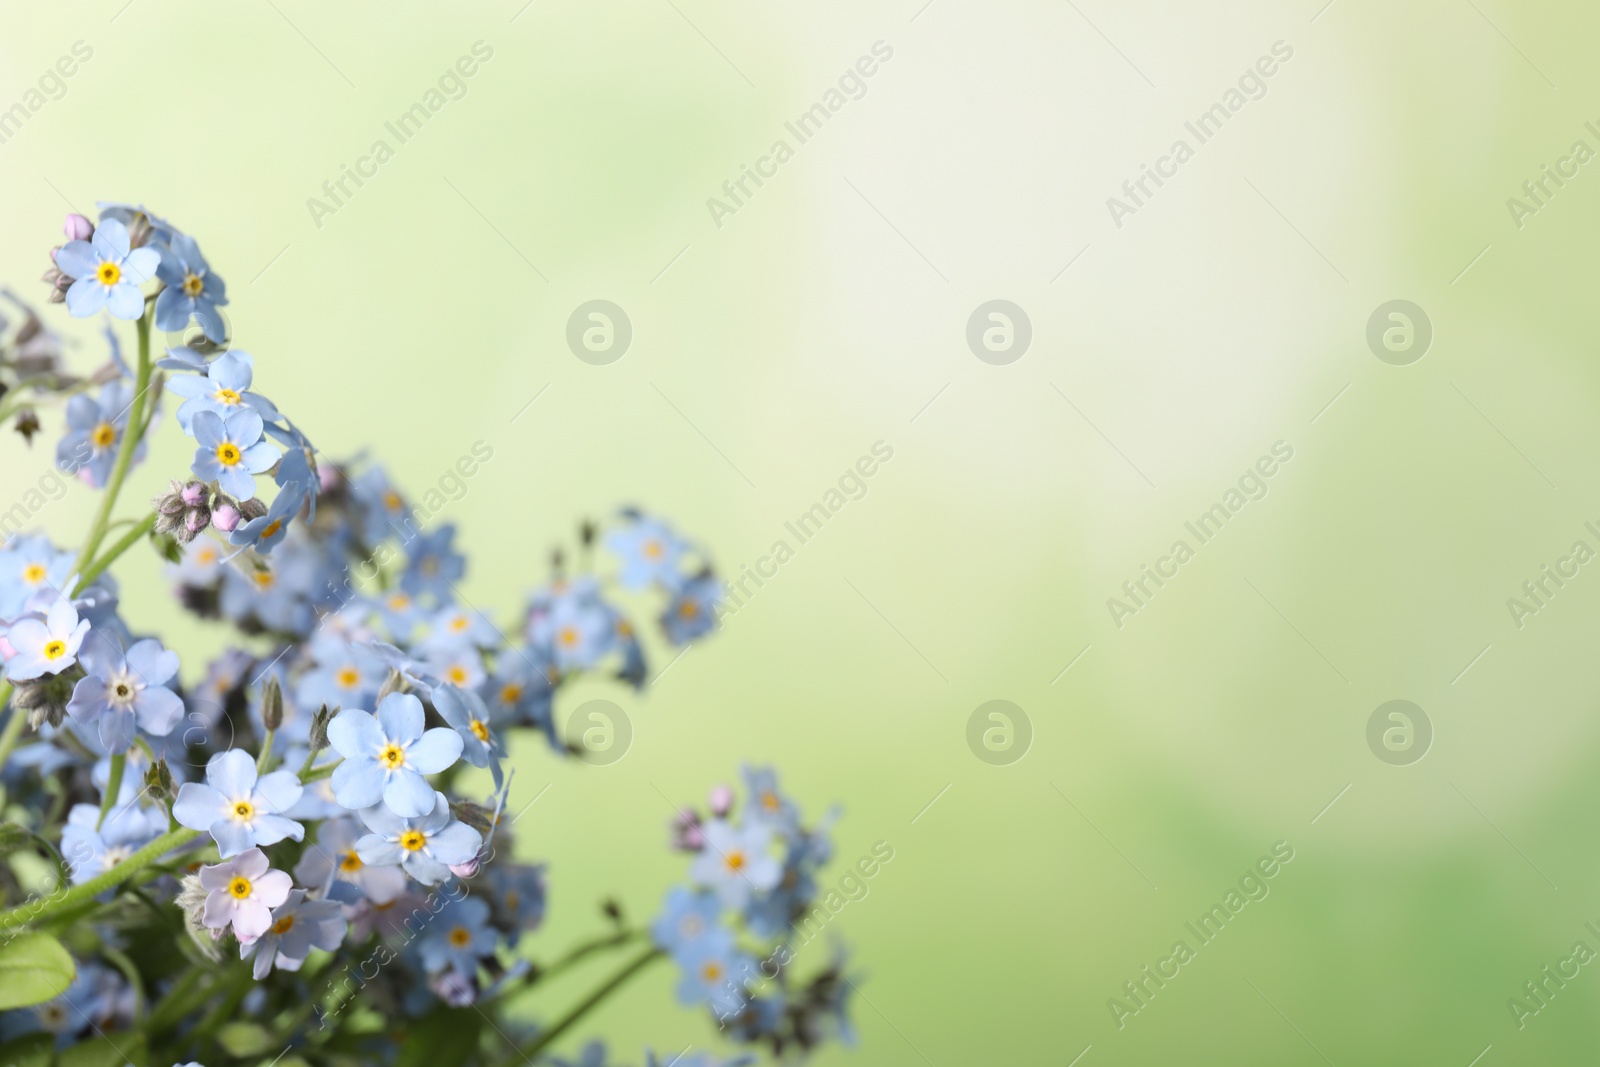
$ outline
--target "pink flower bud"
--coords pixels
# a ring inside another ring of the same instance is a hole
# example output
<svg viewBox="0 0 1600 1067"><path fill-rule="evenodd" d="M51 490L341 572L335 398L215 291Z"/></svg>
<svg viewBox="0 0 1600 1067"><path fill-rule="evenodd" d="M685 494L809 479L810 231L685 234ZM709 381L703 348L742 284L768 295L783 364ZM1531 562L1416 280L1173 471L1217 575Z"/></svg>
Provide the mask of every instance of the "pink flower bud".
<svg viewBox="0 0 1600 1067"><path fill-rule="evenodd" d="M734 797L732 789L724 784L718 784L711 792L709 800L710 809L713 815L719 818L725 817L732 809Z"/></svg>
<svg viewBox="0 0 1600 1067"><path fill-rule="evenodd" d="M74 213L67 216L62 230L69 240L87 240L91 238L95 229L94 225L87 217Z"/></svg>
<svg viewBox="0 0 1600 1067"><path fill-rule="evenodd" d="M196 481L191 481L180 489L181 498L185 504L191 507L199 507L206 503L207 487L203 483Z"/></svg>
<svg viewBox="0 0 1600 1067"><path fill-rule="evenodd" d="M326 464L316 469L321 492L326 492L332 489L338 484L339 476L332 464Z"/></svg>
<svg viewBox="0 0 1600 1067"><path fill-rule="evenodd" d="M470 860L460 864L448 865L450 871L458 878L472 878L477 872L480 865L479 858L475 856Z"/></svg>
<svg viewBox="0 0 1600 1067"><path fill-rule="evenodd" d="M184 523L185 529L191 537L198 534L206 528L210 520L208 512L202 508L196 508L188 511L185 516Z"/></svg>
<svg viewBox="0 0 1600 1067"><path fill-rule="evenodd" d="M238 525L241 517L239 511L230 504L222 504L213 510L211 518L212 524L218 529L225 532L232 532Z"/></svg>

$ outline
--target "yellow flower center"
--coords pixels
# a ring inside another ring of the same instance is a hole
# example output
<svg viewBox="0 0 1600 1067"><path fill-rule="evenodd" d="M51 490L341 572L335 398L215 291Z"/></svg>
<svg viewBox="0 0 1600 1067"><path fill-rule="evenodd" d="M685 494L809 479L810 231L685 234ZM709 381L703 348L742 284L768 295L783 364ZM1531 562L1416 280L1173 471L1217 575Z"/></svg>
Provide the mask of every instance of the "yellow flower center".
<svg viewBox="0 0 1600 1067"><path fill-rule="evenodd" d="M186 296L193 297L200 295L204 287L204 280L199 276L189 272L185 277L182 284L182 290Z"/></svg>
<svg viewBox="0 0 1600 1067"><path fill-rule="evenodd" d="M223 404L230 406L237 406L241 401L241 397L239 393L232 389L224 387L220 387L215 391L213 399Z"/></svg>
<svg viewBox="0 0 1600 1067"><path fill-rule="evenodd" d="M295 925L295 918L291 915L287 915L276 921L272 926L270 932L277 935L281 935L289 931Z"/></svg>
<svg viewBox="0 0 1600 1067"><path fill-rule="evenodd" d="M120 281L122 273L120 265L110 261L103 261L97 269L96 276L99 282L108 286L115 285Z"/></svg>
<svg viewBox="0 0 1600 1067"><path fill-rule="evenodd" d="M714 982L720 980L724 972L722 967L717 961L708 961L702 966L701 973L706 982Z"/></svg>
<svg viewBox="0 0 1600 1067"><path fill-rule="evenodd" d="M33 563L25 567L22 574L23 581L30 585L37 585L47 577L47 569L43 564Z"/></svg>
<svg viewBox="0 0 1600 1067"><path fill-rule="evenodd" d="M468 677L468 673L465 668L460 665L452 665L447 672L450 681L458 686L466 684Z"/></svg>
<svg viewBox="0 0 1600 1067"><path fill-rule="evenodd" d="M251 895L253 888L251 881L243 876L235 876L228 884L227 891L234 898L240 900L246 899Z"/></svg>
<svg viewBox="0 0 1600 1067"><path fill-rule="evenodd" d="M249 800L239 800L234 803L232 807L233 814L236 819L242 821L249 821L254 817L255 811L254 805Z"/></svg>
<svg viewBox="0 0 1600 1067"><path fill-rule="evenodd" d="M459 948L463 948L470 944L472 937L471 932L464 927L460 926L456 926L448 933L448 938L452 946Z"/></svg>
<svg viewBox="0 0 1600 1067"><path fill-rule="evenodd" d="M775 793L769 791L762 794L761 801L763 806L769 811L778 811L781 807L781 802Z"/></svg>
<svg viewBox="0 0 1600 1067"><path fill-rule="evenodd" d="M265 540L274 536L282 527L282 521L275 519L264 528L261 534L261 540Z"/></svg>
<svg viewBox="0 0 1600 1067"><path fill-rule="evenodd" d="M98 448L107 448L116 440L116 431L112 425L102 421L94 427L90 434L91 443Z"/></svg>
<svg viewBox="0 0 1600 1067"><path fill-rule="evenodd" d="M563 646L570 647L576 645L579 639L578 631L574 627L568 626L562 628L558 634L558 639Z"/></svg>
<svg viewBox="0 0 1600 1067"><path fill-rule="evenodd" d="M336 675L336 681L339 686L346 689L355 687L360 682L360 674L354 667L346 666L338 671Z"/></svg>
<svg viewBox="0 0 1600 1067"><path fill-rule="evenodd" d="M42 653L47 660L55 660L63 657L66 653L66 643L60 640L51 640L43 646Z"/></svg>
<svg viewBox="0 0 1600 1067"><path fill-rule="evenodd" d="M393 489L385 492L382 499L386 508L391 511L401 509L403 502L401 498Z"/></svg>
<svg viewBox="0 0 1600 1067"><path fill-rule="evenodd" d="M663 554L663 549L660 542L652 539L646 542L643 546L643 555L650 560L659 560Z"/></svg>
<svg viewBox="0 0 1600 1067"><path fill-rule="evenodd" d="M459 633L464 631L470 626L470 620L464 615L459 615L452 619L449 625L449 629L453 632Z"/></svg>
<svg viewBox="0 0 1600 1067"><path fill-rule="evenodd" d="M476 719L472 719L469 724L471 731L478 740L487 743L490 737L490 733L487 726L483 721Z"/></svg>
<svg viewBox="0 0 1600 1067"><path fill-rule="evenodd" d="M271 571L265 570L254 572L253 579L260 589L265 589L270 587L274 584L275 578Z"/></svg>
<svg viewBox="0 0 1600 1067"><path fill-rule="evenodd" d="M363 866L363 862L355 850L349 850L339 859L339 869L344 872L349 873L359 870Z"/></svg>
<svg viewBox="0 0 1600 1067"><path fill-rule="evenodd" d="M216 457L223 466L230 467L238 464L242 458L240 450L234 443L225 441L216 447Z"/></svg>
<svg viewBox="0 0 1600 1067"><path fill-rule="evenodd" d="M399 746L392 743L385 746L378 754L378 761L390 770L400 769L405 763L405 751Z"/></svg>
<svg viewBox="0 0 1600 1067"><path fill-rule="evenodd" d="M729 870L737 872L741 870L746 864L746 860L744 854L741 850L735 849L729 851L725 857L725 863Z"/></svg>
<svg viewBox="0 0 1600 1067"><path fill-rule="evenodd" d="M197 551L196 556L197 561L204 564L209 564L215 561L217 557L217 551L209 545L204 545Z"/></svg>
<svg viewBox="0 0 1600 1067"><path fill-rule="evenodd" d="M689 600L684 600L679 607L679 615L683 618L688 619L692 619L697 616L699 609L697 604L693 601Z"/></svg>
<svg viewBox="0 0 1600 1067"><path fill-rule="evenodd" d="M519 700L524 688L520 685L515 683L509 683L502 687L500 695L502 702L509 704L514 703Z"/></svg>
<svg viewBox="0 0 1600 1067"><path fill-rule="evenodd" d="M401 834L398 843L405 850L414 852L422 849L426 842L426 836L419 830L407 830Z"/></svg>
<svg viewBox="0 0 1600 1067"><path fill-rule="evenodd" d="M411 601L409 596L403 593L396 593L389 598L388 603L389 608L394 611L403 611L410 607Z"/></svg>

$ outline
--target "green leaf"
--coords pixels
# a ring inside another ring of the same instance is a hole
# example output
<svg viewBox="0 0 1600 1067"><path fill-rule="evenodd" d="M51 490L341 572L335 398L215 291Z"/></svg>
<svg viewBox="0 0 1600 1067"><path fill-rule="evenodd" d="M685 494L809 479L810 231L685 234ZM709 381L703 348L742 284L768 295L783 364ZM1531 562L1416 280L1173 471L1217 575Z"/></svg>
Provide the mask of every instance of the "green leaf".
<svg viewBox="0 0 1600 1067"><path fill-rule="evenodd" d="M10 1067L50 1067L55 1055L54 1036L48 1033L32 1033L0 1045L0 1063Z"/></svg>
<svg viewBox="0 0 1600 1067"><path fill-rule="evenodd" d="M236 1058L246 1058L277 1050L277 1042L262 1025L245 1021L234 1021L224 1025L217 1031L217 1039L226 1051Z"/></svg>
<svg viewBox="0 0 1600 1067"><path fill-rule="evenodd" d="M138 1033L123 1031L102 1034L92 1034L59 1054L56 1067L125 1067L130 1064L142 1063L145 1057L144 1038Z"/></svg>
<svg viewBox="0 0 1600 1067"><path fill-rule="evenodd" d="M35 931L24 931L0 946L0 1010L29 1006L50 1000L64 993L76 976L75 964L65 948L54 937Z"/></svg>

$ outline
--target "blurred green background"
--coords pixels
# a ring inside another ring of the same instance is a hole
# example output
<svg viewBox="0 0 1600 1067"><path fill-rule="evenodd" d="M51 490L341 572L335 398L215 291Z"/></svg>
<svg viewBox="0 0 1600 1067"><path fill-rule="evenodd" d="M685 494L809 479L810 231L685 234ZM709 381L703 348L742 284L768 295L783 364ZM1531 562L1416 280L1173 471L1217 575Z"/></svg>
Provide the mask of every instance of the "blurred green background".
<svg viewBox="0 0 1600 1067"><path fill-rule="evenodd" d="M818 1063L1550 1064L1591 1062L1600 976L1587 965L1519 1028L1506 1002L1600 927L1600 748L1592 635L1600 580L1587 565L1519 629L1505 602L1600 522L1593 269L1600 167L1585 165L1518 227L1506 203L1600 124L1593 6L1454 0L1175 4L642 0L422 5L99 1L7 7L0 42L0 109L14 104L78 40L94 55L0 147L0 279L33 298L64 212L104 199L140 200L194 234L228 284L237 343L257 357L257 383L333 457L368 448L416 495L481 439L495 457L443 514L471 556L466 595L508 621L577 521L630 501L668 515L736 576L880 440L894 457L736 616L639 695L593 682L566 697L615 699L635 723L632 751L611 767L559 766L531 739L517 753L513 809L550 787L518 827L518 853L550 862L551 916L532 946L546 957L595 930L606 893L644 919L687 865L663 847L672 803L698 803L743 760L772 761L813 816L839 801L838 868L886 840L896 858L834 922L864 973L858 1052L826 1051ZM1294 458L1119 629L1106 602L1159 557L1278 440ZM658 968L593 1018L625 1063L643 1046L717 1048L710 1023L673 1003L669 968ZM720 227L706 205L881 40L893 58ZM1280 40L1293 56L1135 212L1115 224L1105 202L1158 157ZM134 554L116 567L132 622L171 634L192 676L224 636L180 618L152 558ZM594 367L566 348L567 317L592 298L625 308L634 336L621 361ZM1434 335L1420 361L1391 366L1368 349L1368 316L1394 298L1423 307ZM1425 759L1393 766L1368 748L1368 718L1391 698L1421 706L1434 731ZM968 350L967 318L992 298L1024 308L1033 338L1021 360L992 366ZM1032 724L1026 758L994 766L968 750L968 718L989 699L1014 701ZM1295 856L1208 946L1185 931L1281 840ZM404 146L384 131L480 40L494 55ZM1197 954L1120 1029L1107 1002L1184 938ZM306 203L382 137L395 154L319 227ZM31 448L6 440L0 503L8 506L46 470L59 421ZM187 466L185 440L168 421L129 494L151 493ZM78 540L94 500L80 487L37 519L60 542ZM103 358L94 328L56 310L84 369ZM586 988L582 978L529 999L530 1011L554 1015Z"/></svg>

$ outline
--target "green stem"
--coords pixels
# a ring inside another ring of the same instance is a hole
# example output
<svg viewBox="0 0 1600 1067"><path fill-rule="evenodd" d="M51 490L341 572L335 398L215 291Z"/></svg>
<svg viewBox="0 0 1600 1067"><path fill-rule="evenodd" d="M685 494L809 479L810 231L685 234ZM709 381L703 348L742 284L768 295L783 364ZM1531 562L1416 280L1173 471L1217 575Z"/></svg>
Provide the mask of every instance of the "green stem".
<svg viewBox="0 0 1600 1067"><path fill-rule="evenodd" d="M527 1047L517 1049L515 1055L507 1058L501 1067L512 1067L529 1061L564 1034L613 992L664 953L652 945L610 977L558 1020Z"/></svg>
<svg viewBox="0 0 1600 1067"><path fill-rule="evenodd" d="M201 967L190 964L172 987L153 1008L146 1021L147 1032L153 1034L176 1022L193 1009L188 1003L191 993L206 972Z"/></svg>
<svg viewBox="0 0 1600 1067"><path fill-rule="evenodd" d="M125 773L126 761L126 753L116 753L111 756L108 783L103 798L96 826L97 831L101 827L120 793L122 781Z"/></svg>
<svg viewBox="0 0 1600 1067"><path fill-rule="evenodd" d="M152 512L136 524L97 559L83 570L73 594L78 595L115 561L131 547L149 534L154 526L157 518L156 513Z"/></svg>
<svg viewBox="0 0 1600 1067"><path fill-rule="evenodd" d="M0 930L15 931L36 923L42 919L92 900L96 895L122 883L170 851L195 839L202 832L181 827L158 838L98 876L39 902L24 903L0 913Z"/></svg>
<svg viewBox="0 0 1600 1067"><path fill-rule="evenodd" d="M138 361L135 383L135 392L128 416L121 444L88 537L74 565L74 572L81 574L98 549L105 536L111 513L121 489L144 429L144 417L152 368L150 357L150 332L153 309L147 308L136 324L138 340Z"/></svg>
<svg viewBox="0 0 1600 1067"><path fill-rule="evenodd" d="M530 984L548 981L594 953L608 948L620 946L644 936L644 931L625 930L619 932L590 940L579 944L545 968L536 970L535 975Z"/></svg>
<svg viewBox="0 0 1600 1067"><path fill-rule="evenodd" d="M13 707L10 718L0 735L0 767L3 767L11 752L20 737L26 716L20 709ZM12 695L13 687L9 681L0 680L0 710L3 710Z"/></svg>

